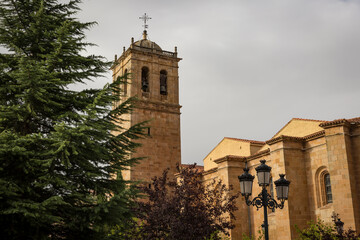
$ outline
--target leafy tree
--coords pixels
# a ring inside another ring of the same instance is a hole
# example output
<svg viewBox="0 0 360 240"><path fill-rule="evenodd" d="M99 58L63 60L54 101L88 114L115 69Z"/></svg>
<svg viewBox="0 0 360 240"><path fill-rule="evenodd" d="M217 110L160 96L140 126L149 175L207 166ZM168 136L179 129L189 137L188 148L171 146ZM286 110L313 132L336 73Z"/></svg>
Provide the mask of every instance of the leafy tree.
<svg viewBox="0 0 360 240"><path fill-rule="evenodd" d="M308 228L302 230L298 229L297 229L299 233L299 240L360 240L360 235L356 235L356 232L350 229L349 229L345 231L337 231L336 228L335 224L331 225L326 225L323 221L319 219L316 223L313 222L309 223L309 224Z"/></svg>
<svg viewBox="0 0 360 240"><path fill-rule="evenodd" d="M49 0L0 0L0 45L4 50L0 55L0 213L0 239L103 239L106 229L121 222L124 226L130 217L136 191L128 186L118 173L136 160L128 156L139 145L132 141L142 136L143 124L126 129L120 128L121 115L130 112L133 98L114 109L110 108L120 91L117 87L120 81L105 85L103 89L91 89L76 91L69 89L69 85L82 83L100 76L110 67L101 56L82 56L87 47L93 45L84 41L86 31L96 23L81 23L74 16L79 10L80 0L63 1Z"/></svg>
<svg viewBox="0 0 360 240"><path fill-rule="evenodd" d="M220 235L228 235L228 230L234 227L228 217L234 218L233 213L237 208L235 205L235 201L238 195L231 195L230 190L220 181L213 181L208 184L204 184L201 179L201 173L196 168L194 164L189 167L179 169L178 179L172 180L168 179L168 171L164 171L162 176L153 178L152 183L142 188L147 197L144 201L139 202L138 226L128 234L134 239L178 239L189 240L220 239Z"/></svg>

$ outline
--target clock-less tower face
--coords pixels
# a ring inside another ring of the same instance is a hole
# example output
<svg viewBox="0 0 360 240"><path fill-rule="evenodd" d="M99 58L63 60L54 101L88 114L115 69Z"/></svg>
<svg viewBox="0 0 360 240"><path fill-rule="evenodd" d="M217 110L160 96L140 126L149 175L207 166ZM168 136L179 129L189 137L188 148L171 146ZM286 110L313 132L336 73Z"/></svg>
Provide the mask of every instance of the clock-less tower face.
<svg viewBox="0 0 360 240"><path fill-rule="evenodd" d="M122 84L123 93L119 100L120 103L131 96L137 96L139 100L133 112L127 116L129 121L125 123L125 127L144 121L150 120L148 132L148 137L139 141L143 145L137 149L134 157L146 157L128 170L123 172L124 178L128 180L135 180L150 181L152 177L158 176L167 168L169 168L169 176L173 176L176 172L176 165L181 163L180 120L179 90L178 63L181 59L177 57L177 51L173 52L164 51L154 42L147 39L147 33L145 30L143 34L143 39L135 42L133 40L130 46L116 61L112 68L114 80L128 72L129 79L127 84Z"/></svg>

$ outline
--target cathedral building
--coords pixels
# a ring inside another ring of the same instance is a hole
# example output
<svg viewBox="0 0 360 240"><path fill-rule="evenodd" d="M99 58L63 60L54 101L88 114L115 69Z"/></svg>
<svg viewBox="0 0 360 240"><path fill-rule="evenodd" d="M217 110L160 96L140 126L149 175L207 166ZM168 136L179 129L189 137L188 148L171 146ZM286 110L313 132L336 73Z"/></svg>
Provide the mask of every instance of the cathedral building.
<svg viewBox="0 0 360 240"><path fill-rule="evenodd" d="M360 229L360 118L325 121L293 118L268 141L258 141L225 137L204 159L203 183L215 179L221 179L225 184L234 186L234 192L240 191L238 176L242 174L246 163L251 174L256 175L255 169L263 158L271 168L272 179L277 180L280 174L286 174L286 178L291 181L288 201L286 201L283 209L268 210L270 240L296 239L296 224L300 229L306 227L308 222L318 218L331 223L331 216L335 211L345 224L344 228ZM123 83L123 93L119 100L120 103L131 96L137 96L139 100L134 110L129 116L126 124L130 125L149 120L148 138L140 140L143 145L135 152L135 157L146 157L123 173L125 179L132 180L150 181L152 177L159 175L168 167L171 175L176 173L176 165L181 163L180 122L179 87L178 62L182 59L178 57L176 46L174 52L162 50L160 46L149 40L145 29L142 39L135 42L132 38L130 47L124 50L120 57L116 59L112 69L114 79L129 73L128 83ZM263 212L247 206L243 197L239 197L237 205L239 209L235 214L235 227L231 232L231 239L242 239L242 234L256 236L263 222ZM262 191L254 180L252 198ZM274 187L271 183L267 190L274 196Z"/></svg>
<svg viewBox="0 0 360 240"><path fill-rule="evenodd" d="M203 177L205 182L211 179L220 179L229 185L233 186L235 192L240 191L238 176L242 174L246 163L251 175L256 176L255 168L260 164L260 160L266 160L266 164L272 167L270 185L267 191L276 199L273 182L279 178L279 174L285 174L287 179L291 181L288 199L283 209L268 210L269 234L270 239L297 239L296 225L301 229L306 228L308 222L320 219L331 224L333 212L337 213L345 224L344 229L350 228L359 231L360 227L360 118L325 121L293 118L270 139L264 142L259 141L231 138L225 138L205 157ZM241 239L242 234L257 236L263 222L263 211L257 211L255 207L248 207L245 202L244 197L239 197L237 205L239 209L236 213L233 221L236 226L231 232L232 239ZM255 177L251 198L255 197L262 191Z"/></svg>

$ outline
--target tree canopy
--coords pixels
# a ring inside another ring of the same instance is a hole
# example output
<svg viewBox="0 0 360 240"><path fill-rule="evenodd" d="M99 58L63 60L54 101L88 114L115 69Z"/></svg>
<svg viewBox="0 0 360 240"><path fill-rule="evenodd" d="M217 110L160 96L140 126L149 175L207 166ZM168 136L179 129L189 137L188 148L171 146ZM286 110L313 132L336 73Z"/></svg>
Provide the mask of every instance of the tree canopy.
<svg viewBox="0 0 360 240"><path fill-rule="evenodd" d="M188 167L179 169L178 178L174 180L174 176L168 176L168 171L164 171L162 175L154 178L149 185L143 186L142 190L146 193L146 197L143 201L139 201L137 220L133 228L128 231L128 235L124 234L123 228L119 228L121 233L113 235L116 240L116 235L121 237L117 239L166 239L173 240L178 239L189 240L220 239L221 234L227 235L229 230L234 227L230 219L234 219L233 212L237 209L235 201L239 194L230 194L231 188L227 188L221 181L211 181L208 183L204 183L201 178L202 173L196 169L195 164Z"/></svg>
<svg viewBox="0 0 360 240"><path fill-rule="evenodd" d="M120 222L124 225L130 217L135 191L122 179L119 172L136 161L129 156L138 145L133 140L142 136L143 125L139 124L127 129L121 128L122 115L131 112L132 98L115 108L111 108L113 102L117 100L120 91L117 87L120 80L106 85L101 89L71 90L70 85L83 83L101 76L110 66L102 56L84 55L86 48L93 45L85 41L85 32L93 26L94 22L81 23L76 17L81 0L60 1L54 0L2 0L0 4L0 45L4 50L0 55L0 211L1 239L103 239L106 229Z"/></svg>

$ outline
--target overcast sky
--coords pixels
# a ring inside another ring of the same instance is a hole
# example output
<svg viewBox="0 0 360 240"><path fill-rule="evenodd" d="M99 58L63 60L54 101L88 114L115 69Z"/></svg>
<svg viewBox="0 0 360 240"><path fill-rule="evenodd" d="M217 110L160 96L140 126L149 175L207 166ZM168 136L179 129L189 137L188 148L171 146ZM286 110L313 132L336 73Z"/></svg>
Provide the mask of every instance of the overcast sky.
<svg viewBox="0 0 360 240"><path fill-rule="evenodd" d="M98 25L88 32L88 41L95 43L99 46L88 51L105 56L108 60L112 60L115 54L121 55L123 46L128 48L133 37L137 40L141 39L142 23L138 18L146 12L152 18L149 22L149 39L158 43L163 50L174 51L174 46L178 46L178 56L184 59L179 63L181 116L182 162L202 164L203 158L225 137L233 137L264 141L269 139L293 117L326 120L359 117L360 106L360 0L238 0L234 1L192 0L84 0L80 17L85 21L97 21ZM100 79L89 85L93 87L100 87L107 81L111 81L111 71L106 79Z"/></svg>

